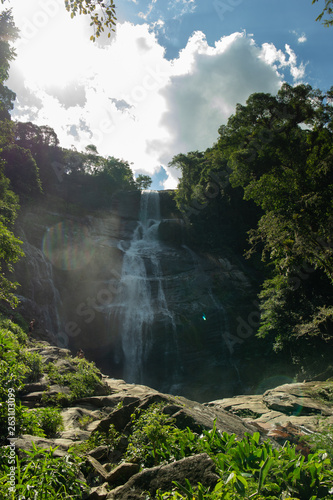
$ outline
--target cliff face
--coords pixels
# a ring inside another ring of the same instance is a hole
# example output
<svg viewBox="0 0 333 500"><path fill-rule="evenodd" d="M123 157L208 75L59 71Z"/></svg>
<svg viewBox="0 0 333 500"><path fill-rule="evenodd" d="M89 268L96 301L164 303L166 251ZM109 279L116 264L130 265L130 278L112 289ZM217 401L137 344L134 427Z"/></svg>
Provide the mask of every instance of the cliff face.
<svg viewBox="0 0 333 500"><path fill-rule="evenodd" d="M235 257L233 261L223 255L199 255L186 245L186 228L165 203L160 207L158 193L127 192L114 196L109 212L84 214L77 211L33 208L21 216L19 232L24 241L26 256L16 268L16 278L22 285L20 292L22 312L29 318L36 317L40 325L49 331L49 339L60 347L68 347L74 351L80 348L108 375L124 379L128 382L145 384L165 392L184 395L201 401L243 393L250 384L249 374L257 359L246 360L244 354L252 343L253 317L249 325L244 306L247 302L251 311L254 296L249 279Z"/></svg>

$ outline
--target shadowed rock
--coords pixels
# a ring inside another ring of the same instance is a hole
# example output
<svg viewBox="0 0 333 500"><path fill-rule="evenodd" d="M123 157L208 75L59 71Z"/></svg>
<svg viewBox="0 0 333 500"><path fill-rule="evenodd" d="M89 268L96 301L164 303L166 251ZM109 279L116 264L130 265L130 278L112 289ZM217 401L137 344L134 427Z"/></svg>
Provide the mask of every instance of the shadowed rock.
<svg viewBox="0 0 333 500"><path fill-rule="evenodd" d="M217 484L219 477L216 472L215 465L208 455L205 453L185 458L167 465L154 467L143 471L134 476L124 485L113 490L107 495L107 499L114 500L134 500L142 498L142 493L149 491L153 496L159 488L164 491L171 490L174 486L173 481L177 481L181 484L185 485L184 479L187 478L191 484L197 484L199 481L203 486L212 488Z"/></svg>

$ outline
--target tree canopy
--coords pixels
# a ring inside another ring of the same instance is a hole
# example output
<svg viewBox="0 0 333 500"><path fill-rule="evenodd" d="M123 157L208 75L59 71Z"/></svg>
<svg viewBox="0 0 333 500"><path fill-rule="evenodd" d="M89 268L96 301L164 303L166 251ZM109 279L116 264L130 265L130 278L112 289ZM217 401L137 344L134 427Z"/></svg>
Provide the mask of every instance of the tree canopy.
<svg viewBox="0 0 333 500"><path fill-rule="evenodd" d="M265 271L266 278L260 295L261 323L259 330L261 336L272 335L277 349L293 344L299 346L300 339L312 342L317 338L325 342L332 338L333 316L333 203L333 88L325 93L313 89L308 85L291 86L285 83L276 96L260 93L252 94L244 105L237 105L235 114L229 118L228 123L219 129L219 139L214 146L205 152L192 152L186 155L176 155L171 164L183 170L176 197L179 206L188 215L192 225L204 228L205 236L202 240L206 246L214 235L214 244L221 244L216 235L225 224L226 215L234 222L228 226L228 232L234 231L232 225L237 224L238 232L245 228L248 232L248 258L258 249L263 261L268 265ZM253 203L258 206L256 211L249 204L244 210L244 204ZM251 210L253 219L246 217ZM243 200L238 195L240 189L243 194ZM215 186L212 191L209 187L213 182ZM209 220L214 220L215 227L210 224Z"/></svg>
<svg viewBox="0 0 333 500"><path fill-rule="evenodd" d="M152 181L151 177L147 175L139 174L136 178L135 182L139 190L149 189L152 183Z"/></svg>

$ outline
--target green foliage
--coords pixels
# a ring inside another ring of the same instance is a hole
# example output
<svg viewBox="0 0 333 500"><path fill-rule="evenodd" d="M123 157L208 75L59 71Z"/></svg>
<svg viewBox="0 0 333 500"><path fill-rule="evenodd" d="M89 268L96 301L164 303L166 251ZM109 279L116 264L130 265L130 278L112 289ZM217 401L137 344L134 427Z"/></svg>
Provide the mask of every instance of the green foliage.
<svg viewBox="0 0 333 500"><path fill-rule="evenodd" d="M149 189L152 183L152 181L151 177L147 175L140 174L136 177L135 181L137 188L137 189L142 190Z"/></svg>
<svg viewBox="0 0 333 500"><path fill-rule="evenodd" d="M78 424L79 422L79 427L84 430L87 430L88 425L96 419L91 415L85 415L80 418L79 419Z"/></svg>
<svg viewBox="0 0 333 500"><path fill-rule="evenodd" d="M326 453L333 462L333 425L327 424L324 419L320 424L319 430L315 432L308 436L305 436L304 439L305 442L310 445L313 450L323 454Z"/></svg>
<svg viewBox="0 0 333 500"><path fill-rule="evenodd" d="M42 189L37 165L29 149L22 148L14 144L3 148L2 157L5 161L5 175L10 180L12 189L21 196L28 197L34 196L41 193Z"/></svg>
<svg viewBox="0 0 333 500"><path fill-rule="evenodd" d="M15 237L12 232L5 227L0 220L0 299L8 303L12 307L17 306L18 300L13 292L18 286L18 282L12 282L7 278L6 274L13 271L12 263L17 262L24 254L21 248L22 241Z"/></svg>
<svg viewBox="0 0 333 500"><path fill-rule="evenodd" d="M67 401L70 402L83 397L87 397L95 395L97 391L101 389L102 385L101 380L101 375L95 364L84 359L75 358L70 360L70 361L73 366L73 371L59 372L58 368L51 363L45 369L52 383L58 384L62 386L70 388L70 394L67 398ZM60 399L64 396L60 393ZM107 388L103 386L103 387L106 392Z"/></svg>
<svg viewBox="0 0 333 500"><path fill-rule="evenodd" d="M323 23L325 27L328 27L333 25L333 0L325 0L325 5L323 10L316 19L316 21L321 21L323 17L328 15L329 17L326 19L324 19ZM316 3L319 0L312 0L312 4Z"/></svg>
<svg viewBox="0 0 333 500"><path fill-rule="evenodd" d="M15 99L15 93L9 90L3 83L8 79L10 63L15 57L15 52L11 45L18 37L18 30L14 24L12 15L10 10L4 10L0 15L0 121L11 118L9 112L13 107L13 102Z"/></svg>
<svg viewBox="0 0 333 500"><path fill-rule="evenodd" d="M13 102L15 98L15 94L4 85L4 81L8 79L10 63L15 57L15 52L11 45L17 37L18 31L14 24L12 16L10 11L6 10L0 14L0 300L5 300L12 308L19 303L13 292L19 284L11 282L8 278L8 274L13 270L12 266L23 254L20 246L22 242L13 235L9 228L14 223L18 207L18 199L9 188L9 181L4 174L3 148L12 141L13 137L12 127L10 123L10 111L13 107Z"/></svg>
<svg viewBox="0 0 333 500"><path fill-rule="evenodd" d="M63 429L63 420L61 414L59 410L55 408L49 408L40 408L34 409L28 412L28 418L27 418L29 425L33 425L35 432L30 432L27 429L27 433L35 435L40 435L49 438L54 437L59 431ZM42 431L37 434L38 430Z"/></svg>
<svg viewBox="0 0 333 500"><path fill-rule="evenodd" d="M235 114L229 118L227 125L220 127L218 142L204 153L195 152L176 156L170 164L181 169L182 175L176 195L177 204L189 223L193 241L200 245L201 250L216 252L233 249L241 253L246 247L244 233L248 233L248 249L245 255L250 258L258 251L265 266L253 261L265 280L260 295L261 322L259 332L260 338L269 335L269 340L277 350L291 348L292 356L307 350L310 356L315 347L325 356L328 343L332 342L333 230L333 126L332 89L325 93L313 89L308 85L291 86L284 84L276 95L257 93L250 96L245 105L237 104Z"/></svg>
<svg viewBox="0 0 333 500"><path fill-rule="evenodd" d="M2 465L0 475L0 484L1 488L0 499L2 500L6 499L23 498L31 499L36 498L43 500L52 499L75 499L82 498L83 493L88 489L86 483L78 478L79 475L81 459L75 455L69 454L63 457L56 457L54 453L57 448L50 448L49 450L38 448L32 443L32 451L24 451L25 456L22 459L16 458L15 476L16 482L14 493L10 488L10 467L9 450L7 446L0 449L0 462Z"/></svg>
<svg viewBox="0 0 333 500"><path fill-rule="evenodd" d="M16 422L15 434L22 432L28 428L36 428L35 424L29 422L29 413L20 403L18 397L26 382L32 382L38 380L42 373L42 363L40 355L28 351L24 346L27 342L27 335L21 328L10 320L0 316L0 400L5 403L10 396L14 399L14 403ZM8 407L6 403L0 405L0 442L6 440L8 433Z"/></svg>
<svg viewBox="0 0 333 500"><path fill-rule="evenodd" d="M116 23L115 6L112 0L106 2L102 0L65 0L65 8L70 12L72 19L77 13L90 16L91 21L90 25L94 27L94 34L89 38L93 41L104 32L104 27L109 30L108 37L110 37Z"/></svg>
<svg viewBox="0 0 333 500"><path fill-rule="evenodd" d="M18 402L15 409L15 417L16 435L23 434L30 434L35 436L51 438L56 436L57 433L63 429L63 421L59 410L54 408L38 408L29 410Z"/></svg>
<svg viewBox="0 0 333 500"><path fill-rule="evenodd" d="M122 438L122 435L116 431L115 427L111 424L107 432L94 431L90 435L88 439L81 443L74 445L73 450L76 454L83 455L95 448L103 445L108 447L113 450L117 450L119 447L119 443Z"/></svg>
<svg viewBox="0 0 333 500"><path fill-rule="evenodd" d="M246 434L242 440L236 440L234 435L221 434L212 430L210 443L205 439L206 452L210 454L215 462L221 479L212 492L201 484L191 485L187 479L184 484L175 483L176 488L171 492L158 491L156 499L161 500L174 500L178 499L201 500L215 500L219 499L236 500L240 498L252 499L295 499L306 500L319 498L324 499L330 499L333 476L332 465L330 460L325 453L314 453L309 455L307 459L296 452L295 447L288 444L281 448L274 448L268 440L260 444L260 433ZM216 450L212 453L211 445Z"/></svg>
<svg viewBox="0 0 333 500"><path fill-rule="evenodd" d="M126 458L130 461L139 461L144 467L150 467L161 463L179 459L185 456L187 452L196 448L194 441L195 436L190 430L184 431L179 430L173 423L169 416L162 413L163 404L155 404L150 406L148 410L143 411L138 415L134 413L132 417L133 432L131 434L126 454Z"/></svg>

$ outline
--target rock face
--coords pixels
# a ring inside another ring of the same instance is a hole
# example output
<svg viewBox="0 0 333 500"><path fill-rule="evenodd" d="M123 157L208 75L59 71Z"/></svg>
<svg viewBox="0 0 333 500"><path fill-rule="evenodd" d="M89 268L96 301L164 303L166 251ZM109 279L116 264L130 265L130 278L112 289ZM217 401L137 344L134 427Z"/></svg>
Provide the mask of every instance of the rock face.
<svg viewBox="0 0 333 500"><path fill-rule="evenodd" d="M145 492L149 492L153 496L158 489L166 491L173 489L173 481L183 482L183 478L187 478L191 484L197 484L199 481L203 486L213 488L219 480L219 476L215 472L215 464L206 453L188 457L167 465L154 467L143 471L135 475L125 484L109 492L106 498L113 500L131 500L142 499Z"/></svg>
<svg viewBox="0 0 333 500"><path fill-rule="evenodd" d="M322 423L333 424L333 380L326 381L318 381L299 383L286 384L267 391L260 395L240 396L218 400L208 403L209 407L221 408L225 410L241 417L247 422L258 427L262 431L274 436L275 428L285 427L291 424L303 428L304 432L314 432L321 428Z"/></svg>
<svg viewBox="0 0 333 500"><path fill-rule="evenodd" d="M69 348L75 353L81 347L88 357L96 362L104 373L127 381L151 386L163 392L179 394L201 401L208 401L222 395L226 397L244 392L253 371L243 356L252 342L253 322L249 324L242 304L247 303L251 313L251 283L236 257L221 255L198 255L186 245L186 227L164 200L161 215L158 207L154 210L147 194L142 197L139 192L120 193L112 199L109 212L80 214L31 208L20 219L20 235L25 243L26 258L17 267L16 278L22 285L20 292L22 300L21 312L28 318L37 317L35 339L48 329L48 339L60 347Z"/></svg>

